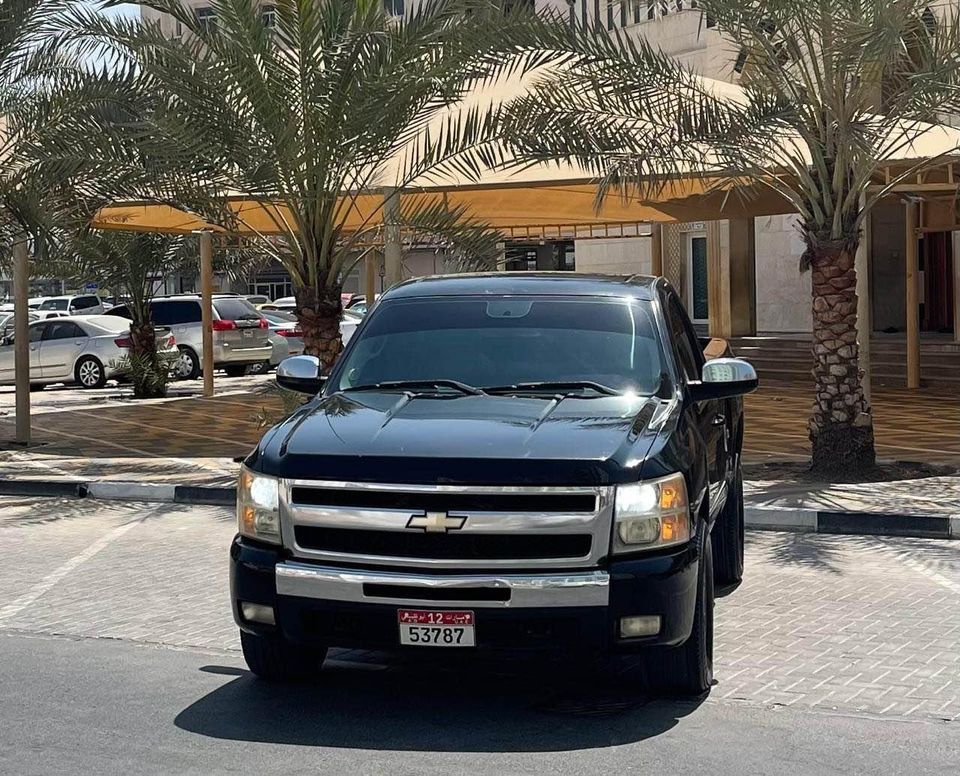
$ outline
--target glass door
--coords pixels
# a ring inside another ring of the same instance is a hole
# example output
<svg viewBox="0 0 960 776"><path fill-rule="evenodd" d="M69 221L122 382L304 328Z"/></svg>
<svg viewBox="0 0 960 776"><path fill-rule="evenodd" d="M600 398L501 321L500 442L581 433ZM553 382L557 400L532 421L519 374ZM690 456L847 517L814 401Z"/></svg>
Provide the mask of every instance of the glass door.
<svg viewBox="0 0 960 776"><path fill-rule="evenodd" d="M688 234L687 243L688 273L687 292L687 301L688 311L692 320L697 323L706 323L708 319L708 280L707 239L705 234Z"/></svg>

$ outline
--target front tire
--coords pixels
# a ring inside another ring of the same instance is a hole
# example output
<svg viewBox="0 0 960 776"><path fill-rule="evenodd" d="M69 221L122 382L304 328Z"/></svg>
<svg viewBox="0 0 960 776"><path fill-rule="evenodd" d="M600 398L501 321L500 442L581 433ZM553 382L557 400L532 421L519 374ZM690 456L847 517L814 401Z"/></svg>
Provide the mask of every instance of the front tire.
<svg viewBox="0 0 960 776"><path fill-rule="evenodd" d="M241 630L240 633L243 656L251 672L261 679L273 682L281 682L309 678L317 673L326 655L326 648L310 648L290 642L278 634L268 636L250 633Z"/></svg>
<svg viewBox="0 0 960 776"><path fill-rule="evenodd" d="M742 469L738 460L734 481L724 506L719 515L712 534L714 541L715 580L718 585L727 586L737 584L742 580L744 569L744 509Z"/></svg>
<svg viewBox="0 0 960 776"><path fill-rule="evenodd" d="M103 387L106 383L106 374L102 363L96 358L92 356L84 356L76 362L75 371L75 380L83 389L98 389Z"/></svg>
<svg viewBox="0 0 960 776"><path fill-rule="evenodd" d="M651 689L665 694L689 697L700 697L709 691L713 681L714 588L713 558L711 538L707 536L698 571L698 591L693 625L690 636L685 643L677 647L659 648L652 652L645 662L648 684Z"/></svg>

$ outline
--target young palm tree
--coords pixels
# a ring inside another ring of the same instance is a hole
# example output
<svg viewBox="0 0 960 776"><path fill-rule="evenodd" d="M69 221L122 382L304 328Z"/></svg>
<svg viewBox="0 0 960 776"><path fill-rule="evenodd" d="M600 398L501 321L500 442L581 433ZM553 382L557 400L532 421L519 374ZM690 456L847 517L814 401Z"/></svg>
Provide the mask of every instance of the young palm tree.
<svg viewBox="0 0 960 776"><path fill-rule="evenodd" d="M714 20L728 42L731 74L741 71L742 98L730 99L730 90L709 85L654 48L598 29L585 29L571 40L569 51L579 56L579 63L515 106L515 141L526 158L575 160L603 180L602 192L613 191L647 197L671 178L695 170L736 187L742 184L779 195L796 210L806 247L800 270L812 270L813 357L816 394L809 427L814 468L826 473L862 471L876 465L872 415L861 381L857 335L857 300L854 258L870 208L901 183L944 159L940 157L916 161L890 178L884 175L885 162L908 155L909 146L941 115L960 113L960 20L950 7L930 11L923 0L699 0L704 17Z"/></svg>
<svg viewBox="0 0 960 776"><path fill-rule="evenodd" d="M100 283L124 298L131 316L130 331L130 365L134 394L138 398L155 398L164 396L173 364L166 362L158 353L156 335L150 312L150 302L161 290L157 281L189 263L195 264L196 247L189 249L195 240L169 235L115 231L89 231L77 237L70 259L61 268L62 276L82 279L97 278Z"/></svg>
<svg viewBox="0 0 960 776"><path fill-rule="evenodd" d="M260 248L281 262L292 278L307 349L329 365L340 350L341 282L370 249L383 242L384 220L403 235L419 234L453 244L470 265L489 265L495 254L496 236L459 208L449 208L436 199L404 197L384 215L384 201L396 204L389 192L406 189L446 170L475 175L494 134L495 108L448 111L472 86L536 66L539 54L521 51L528 32L522 12L507 13L488 0L424 0L399 18L388 15L381 0L276 0L267 7L248 0L211 0L209 13L201 17L177 0L152 0L143 4L171 16L184 34L173 41L156 25L88 17L83 22L90 40L111 46L141 71L143 88L164 95L166 110L152 117L143 136L161 137L181 151L187 148L196 165L208 171L208 189L224 197L232 194L260 205L271 221L265 228L237 213L231 226L252 234Z"/></svg>

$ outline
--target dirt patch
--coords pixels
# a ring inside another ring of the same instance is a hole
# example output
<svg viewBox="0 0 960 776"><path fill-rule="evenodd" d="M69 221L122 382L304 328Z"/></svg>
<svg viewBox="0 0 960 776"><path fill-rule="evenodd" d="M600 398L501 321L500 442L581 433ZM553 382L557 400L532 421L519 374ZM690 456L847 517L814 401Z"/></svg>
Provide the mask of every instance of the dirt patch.
<svg viewBox="0 0 960 776"><path fill-rule="evenodd" d="M872 471L848 477L839 474L827 480L821 474L812 472L809 465L805 463L783 462L756 463L743 465L744 478L748 480L766 480L787 481L822 484L840 484L901 481L943 476L950 476L957 473L957 469L953 466L904 461L887 461L879 463Z"/></svg>

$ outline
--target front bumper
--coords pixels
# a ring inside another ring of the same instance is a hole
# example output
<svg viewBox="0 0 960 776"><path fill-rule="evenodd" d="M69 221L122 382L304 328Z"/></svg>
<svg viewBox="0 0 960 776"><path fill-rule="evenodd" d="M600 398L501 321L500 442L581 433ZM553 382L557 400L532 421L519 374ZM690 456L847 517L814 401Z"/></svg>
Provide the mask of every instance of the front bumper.
<svg viewBox="0 0 960 776"><path fill-rule="evenodd" d="M258 633L280 632L292 641L338 647L387 649L398 648L397 608L473 610L476 621L477 649L544 649L568 651L627 651L654 645L674 645L684 642L691 632L696 600L698 556L693 545L672 554L618 561L603 570L582 570L566 573L513 573L427 574L333 567L290 560L279 550L237 537L231 546L231 586L233 615L241 629ZM621 616L659 615L662 628L657 636L623 640L618 637ZM240 601L274 607L276 627L245 621L240 612Z"/></svg>

